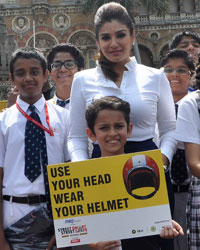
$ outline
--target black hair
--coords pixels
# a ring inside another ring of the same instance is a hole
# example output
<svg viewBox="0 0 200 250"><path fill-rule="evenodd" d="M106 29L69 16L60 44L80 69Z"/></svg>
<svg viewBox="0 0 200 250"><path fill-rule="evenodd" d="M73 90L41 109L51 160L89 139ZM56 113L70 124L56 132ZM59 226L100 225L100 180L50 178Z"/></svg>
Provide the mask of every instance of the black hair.
<svg viewBox="0 0 200 250"><path fill-rule="evenodd" d="M196 76L195 74L196 81L196 85L197 89L199 89L200 91L200 56L199 54L198 61L196 68Z"/></svg>
<svg viewBox="0 0 200 250"><path fill-rule="evenodd" d="M50 51L47 57L47 66L49 71L51 72L51 64L52 64L54 59L57 54L57 53L62 52L70 53L70 54L74 59L74 61L76 61L78 67L78 71L80 71L82 67L83 69L85 65L85 62L83 54L75 45L64 43L60 43L62 44L55 45Z"/></svg>
<svg viewBox="0 0 200 250"><path fill-rule="evenodd" d="M107 22L111 22L112 20L116 20L125 25L126 25L129 30L131 36L133 33L133 24L132 20L125 7L124 7L118 3L114 2L110 2L110 3L103 4L97 11L95 15L94 21L94 25L96 33L96 38L97 42L99 38L99 31L102 26ZM103 72L105 76L106 77L114 81L118 78L118 73L113 70L114 63L111 62L105 58L105 57L101 51L100 50L98 60Z"/></svg>
<svg viewBox="0 0 200 250"><path fill-rule="evenodd" d="M21 58L28 59L34 58L40 61L41 66L43 71L43 75L45 75L47 67L47 64L46 59L39 49L35 48L26 47L22 47L13 52L13 53L10 60L10 72L13 79L14 79L14 65L17 59Z"/></svg>
<svg viewBox="0 0 200 250"><path fill-rule="evenodd" d="M101 110L106 110L121 111L123 114L128 127L130 123L130 104L127 102L117 97L113 96L107 96L93 101L88 107L86 111L85 116L87 123L89 129L95 134L94 128L95 124L98 114Z"/></svg>
<svg viewBox="0 0 200 250"><path fill-rule="evenodd" d="M177 48L177 47L181 41L184 36L192 38L197 42L200 44L200 37L198 33L193 31L185 31L181 32L177 34L173 37L169 47L170 51L171 50L175 48Z"/></svg>
<svg viewBox="0 0 200 250"><path fill-rule="evenodd" d="M127 26L131 35L133 32L133 25L132 20L125 7L124 7L120 4L115 2L111 2L109 3L103 4L97 11L94 18L94 24L96 35L96 40L98 40L98 36L100 28L106 23L104 22L111 22L112 20L116 20L123 24Z"/></svg>
<svg viewBox="0 0 200 250"><path fill-rule="evenodd" d="M175 58L183 59L185 64L188 68L190 70L191 74L195 71L195 66L192 59L188 54L186 51L179 49L173 49L168 52L164 58L162 58L161 63L161 67L163 67L167 64L170 59L177 59Z"/></svg>

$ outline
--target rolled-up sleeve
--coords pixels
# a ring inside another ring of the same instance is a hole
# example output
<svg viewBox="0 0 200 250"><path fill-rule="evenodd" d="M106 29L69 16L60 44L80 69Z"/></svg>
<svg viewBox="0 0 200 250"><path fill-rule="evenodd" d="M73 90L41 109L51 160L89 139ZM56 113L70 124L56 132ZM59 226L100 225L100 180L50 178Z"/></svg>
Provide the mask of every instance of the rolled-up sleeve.
<svg viewBox="0 0 200 250"><path fill-rule="evenodd" d="M86 106L86 102L84 96L84 91L82 85L81 79L78 74L76 74L73 81L70 99L70 115L69 128L68 149L70 154L71 160L72 161L79 161L88 159L88 138L86 132L87 125L85 117Z"/></svg>
<svg viewBox="0 0 200 250"><path fill-rule="evenodd" d="M176 149L176 142L175 138L176 124L175 111L173 98L170 86L168 81L164 73L161 74L160 83L160 97L158 102L158 106L157 119L159 132L160 140L160 147L162 154L163 154L169 159L170 163L171 161Z"/></svg>

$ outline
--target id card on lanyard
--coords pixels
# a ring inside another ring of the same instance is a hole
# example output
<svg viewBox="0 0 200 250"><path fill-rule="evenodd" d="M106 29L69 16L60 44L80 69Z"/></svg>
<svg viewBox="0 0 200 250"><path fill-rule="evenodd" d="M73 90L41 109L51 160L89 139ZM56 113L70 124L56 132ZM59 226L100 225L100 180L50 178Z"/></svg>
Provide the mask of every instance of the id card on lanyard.
<svg viewBox="0 0 200 250"><path fill-rule="evenodd" d="M48 126L48 128L47 128L39 122L34 119L31 117L25 112L24 112L17 102L16 101L16 106L19 111L30 121L42 129L46 132L49 133L50 136L54 136L53 130L52 129L50 125L50 122L48 110L46 100L45 103L45 108L46 122Z"/></svg>

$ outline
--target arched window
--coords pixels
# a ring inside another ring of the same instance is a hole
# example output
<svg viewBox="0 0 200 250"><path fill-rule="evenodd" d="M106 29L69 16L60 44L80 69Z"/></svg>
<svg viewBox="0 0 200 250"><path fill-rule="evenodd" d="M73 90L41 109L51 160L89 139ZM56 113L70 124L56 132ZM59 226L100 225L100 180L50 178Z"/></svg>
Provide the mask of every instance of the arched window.
<svg viewBox="0 0 200 250"><path fill-rule="evenodd" d="M141 59L141 63L147 66L153 67L154 66L153 57L152 53L149 48L143 45L139 44L138 46L140 54Z"/></svg>
<svg viewBox="0 0 200 250"><path fill-rule="evenodd" d="M95 35L91 32L82 30L77 32L76 32L72 35L68 41L70 43L74 44L83 52L85 59L86 64L85 67L88 68L92 68L96 66L96 62L95 64L96 59L97 45L96 47Z"/></svg>

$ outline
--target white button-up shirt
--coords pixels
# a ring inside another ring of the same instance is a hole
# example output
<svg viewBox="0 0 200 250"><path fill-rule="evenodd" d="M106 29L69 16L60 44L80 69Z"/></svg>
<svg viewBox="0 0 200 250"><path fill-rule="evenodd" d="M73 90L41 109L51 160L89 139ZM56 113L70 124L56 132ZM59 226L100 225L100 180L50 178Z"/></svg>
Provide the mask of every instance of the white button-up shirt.
<svg viewBox="0 0 200 250"><path fill-rule="evenodd" d="M136 62L135 58L131 58L133 59L125 65L128 71L124 71L120 88L112 81L108 79L106 79L99 65L96 68L82 71L75 74L74 80L72 86L70 101L70 128L68 146L72 161L83 160L88 159L87 144L87 137L86 132L87 125L85 117L85 113L86 109L93 99L97 99L106 96L116 96L130 103L131 108L130 119L133 124L133 129L130 141L142 141L155 137L155 125L157 121L161 141L160 142L161 151L171 160L176 146L174 135L176 123L174 107L172 95L168 80L162 70L147 67Z"/></svg>
<svg viewBox="0 0 200 250"><path fill-rule="evenodd" d="M43 171L40 175L32 184L24 174L25 160L24 148L25 138L25 128L27 119L17 108L15 104L13 106L0 114L0 165L3 169L3 195L20 196L26 196L30 194L45 194ZM69 156L67 148L68 130L68 111L50 103L47 103L48 111L50 119L50 124L54 133L54 137L45 132L47 148L48 164L53 164L62 163L69 160ZM33 206L25 205L3 201L4 207L3 206L4 220L4 226L10 225L29 212L35 207ZM48 128L46 121L45 108L45 100L43 96L34 104L43 125ZM30 111L28 110L29 104L23 101L18 96L17 102L24 112L30 114ZM15 216L9 216L12 214L13 208L15 212Z"/></svg>

